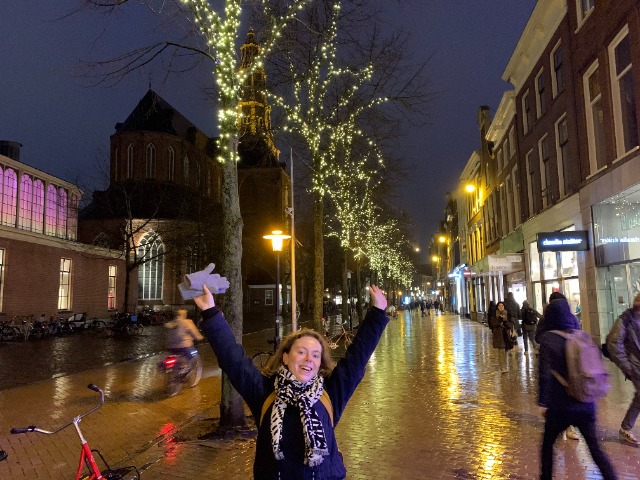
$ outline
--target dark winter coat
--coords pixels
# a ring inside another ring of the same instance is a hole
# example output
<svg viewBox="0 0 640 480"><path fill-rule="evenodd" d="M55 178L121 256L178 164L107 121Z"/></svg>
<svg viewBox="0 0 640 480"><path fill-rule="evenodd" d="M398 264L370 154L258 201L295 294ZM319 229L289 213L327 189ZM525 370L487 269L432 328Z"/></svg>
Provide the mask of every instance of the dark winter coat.
<svg viewBox="0 0 640 480"><path fill-rule="evenodd" d="M336 442L334 428L339 421L349 399L364 375L366 365L376 346L389 320L382 310L373 307L368 312L347 352L324 382L324 389L330 397L333 409L334 426L323 403L319 401L313 404L324 430L329 452L321 464L315 467L304 466L305 444L299 410L291 405L286 408L283 421L283 434L281 444L284 460L276 460L272 451L270 421L264 421L258 428L254 469L254 480L286 479L291 480L338 480L346 477L346 470ZM216 355L220 367L250 408L255 420L259 424L263 405L266 399L274 389L274 377L266 377L258 370L244 350L237 342L223 314L214 307L202 312L204 332ZM270 419L272 406L265 413L265 419Z"/></svg>
<svg viewBox="0 0 640 480"><path fill-rule="evenodd" d="M633 307L624 311L616 321L607 337L607 347L612 360L619 367L626 377L636 383L640 382L640 312L635 312Z"/></svg>
<svg viewBox="0 0 640 480"><path fill-rule="evenodd" d="M566 359L566 340L562 337L549 330L560 330L564 331L574 329L578 321L572 313L569 305L566 300L553 300L545 311L545 320L547 329L540 337L539 362L538 368L539 380L539 387L538 404L549 409L591 413L595 413L595 402L580 402L569 395L566 389L551 372L555 369L563 378L567 378L568 374Z"/></svg>
<svg viewBox="0 0 640 480"><path fill-rule="evenodd" d="M495 315L489 319L489 326L492 330L493 348L504 349L511 349L513 345L507 345L505 338L505 332L511 324L516 329L516 324L510 314L505 309L502 314L497 310Z"/></svg>
<svg viewBox="0 0 640 480"><path fill-rule="evenodd" d="M523 303L521 311L522 315L522 328L529 332L535 332L537 328L538 320L542 319L542 315L536 310L531 307L527 304ZM528 317L531 317L531 320L535 319L535 323L529 324L527 322Z"/></svg>
<svg viewBox="0 0 640 480"><path fill-rule="evenodd" d="M536 343L541 343L542 334L552 329L546 320L546 313L551 303L556 302L562 302L566 303L570 313L570 308L566 299L567 298L559 298L552 301L545 309L541 319L540 319L536 328L535 339ZM567 321L571 323L571 329L582 329L579 320L571 313L571 317L567 317Z"/></svg>

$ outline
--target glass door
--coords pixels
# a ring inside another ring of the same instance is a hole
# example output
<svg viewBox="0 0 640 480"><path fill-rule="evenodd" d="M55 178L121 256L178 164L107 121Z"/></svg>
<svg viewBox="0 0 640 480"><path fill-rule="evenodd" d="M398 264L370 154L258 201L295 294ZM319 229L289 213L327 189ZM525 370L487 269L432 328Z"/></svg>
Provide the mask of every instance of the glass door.
<svg viewBox="0 0 640 480"><path fill-rule="evenodd" d="M627 265L613 265L609 267L609 278L608 278L610 286L611 304L612 309L610 317L611 322L615 321L623 311L629 308L630 298L628 279Z"/></svg>

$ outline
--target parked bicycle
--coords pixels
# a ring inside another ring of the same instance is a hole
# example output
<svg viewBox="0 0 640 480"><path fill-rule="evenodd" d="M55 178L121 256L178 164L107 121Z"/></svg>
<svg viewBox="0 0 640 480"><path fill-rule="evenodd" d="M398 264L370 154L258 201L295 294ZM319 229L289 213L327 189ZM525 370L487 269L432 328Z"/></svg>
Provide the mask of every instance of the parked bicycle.
<svg viewBox="0 0 640 480"><path fill-rule="evenodd" d="M140 480L140 471L134 466L127 466L119 468L112 468L107 462L101 453L96 449L91 449L88 443L80 429L79 424L83 418L101 408L104 403L104 392L98 387L93 384L90 384L86 387L100 394L100 403L83 414L76 417L68 423L52 431L44 430L33 425L23 428L11 428L11 434L20 434L33 432L48 435L53 435L65 429L73 424L81 441L81 448L78 468L74 479L77 480L123 480L127 479L136 480ZM94 457L93 453L96 453L107 469L100 470L97 464Z"/></svg>
<svg viewBox="0 0 640 480"><path fill-rule="evenodd" d="M144 328L138 321L137 316L126 313L119 312L114 315L112 324L107 327L112 335L139 335L143 333Z"/></svg>
<svg viewBox="0 0 640 480"><path fill-rule="evenodd" d="M341 342L344 343L344 346L347 347L351 344L353 340L354 334L347 330L344 325L340 325L341 329L338 333L332 336L328 336L329 343L330 349L337 349Z"/></svg>

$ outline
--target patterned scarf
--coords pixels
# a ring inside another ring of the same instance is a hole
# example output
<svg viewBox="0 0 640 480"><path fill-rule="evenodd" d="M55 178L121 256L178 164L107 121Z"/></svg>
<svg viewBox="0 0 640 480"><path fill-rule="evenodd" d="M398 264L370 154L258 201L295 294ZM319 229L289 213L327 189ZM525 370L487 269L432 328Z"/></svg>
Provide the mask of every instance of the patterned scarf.
<svg viewBox="0 0 640 480"><path fill-rule="evenodd" d="M317 375L307 383L301 383L285 366L281 366L276 374L275 385L276 396L271 413L271 423L272 445L274 455L277 460L281 460L285 457L281 450L280 446L284 413L287 405L297 406L299 409L306 447L305 463L312 467L319 465L323 460L323 456L329 455L324 429L316 411L312 407L319 399L322 394L324 378Z"/></svg>

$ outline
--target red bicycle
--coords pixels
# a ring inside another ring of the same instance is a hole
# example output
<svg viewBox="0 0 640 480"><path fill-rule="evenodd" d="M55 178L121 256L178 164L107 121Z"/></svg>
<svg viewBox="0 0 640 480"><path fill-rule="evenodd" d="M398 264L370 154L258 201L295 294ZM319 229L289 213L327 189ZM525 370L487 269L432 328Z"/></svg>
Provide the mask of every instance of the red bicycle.
<svg viewBox="0 0 640 480"><path fill-rule="evenodd" d="M88 388L100 394L100 403L85 413L76 417L71 421L53 431L44 430L33 425L25 428L11 428L11 434L19 434L33 432L49 435L55 434L63 430L73 424L81 441L81 449L79 463L76 475L74 480L123 480L127 479L134 480L140 480L140 471L134 466L128 466L115 469L110 467L100 452L96 449L92 450L89 446L80 429L79 424L83 418L101 408L104 403L104 393L100 388L93 384L88 384ZM96 462L93 453L96 452L107 469L101 472ZM84 472L86 466L87 473Z"/></svg>

